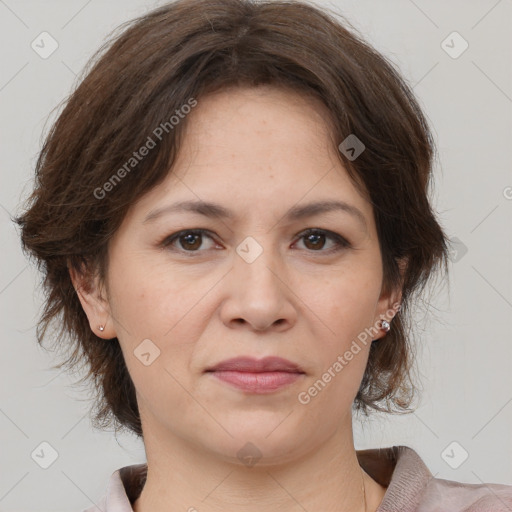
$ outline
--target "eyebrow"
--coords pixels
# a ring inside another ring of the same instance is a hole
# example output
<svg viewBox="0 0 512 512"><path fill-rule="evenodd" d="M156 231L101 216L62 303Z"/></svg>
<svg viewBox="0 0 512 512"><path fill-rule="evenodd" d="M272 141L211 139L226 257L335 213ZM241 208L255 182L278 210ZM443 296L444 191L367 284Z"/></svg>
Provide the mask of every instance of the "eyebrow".
<svg viewBox="0 0 512 512"><path fill-rule="evenodd" d="M150 212L143 221L143 224L149 222L165 214L184 212L190 212L202 215L210 218L234 220L236 216L234 212L218 204L212 202L198 201L183 201L156 209ZM362 223L365 229L367 229L366 219L363 213L356 207L343 201L337 200L324 200L315 202L300 206L298 205L293 207L285 214L284 219L288 221L300 220L312 216L334 211L341 211L349 214Z"/></svg>

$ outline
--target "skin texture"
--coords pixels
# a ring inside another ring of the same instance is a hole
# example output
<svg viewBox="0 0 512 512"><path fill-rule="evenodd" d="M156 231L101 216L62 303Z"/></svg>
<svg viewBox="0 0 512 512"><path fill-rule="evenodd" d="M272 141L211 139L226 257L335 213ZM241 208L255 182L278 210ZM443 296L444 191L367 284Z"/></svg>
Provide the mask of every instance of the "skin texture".
<svg viewBox="0 0 512 512"><path fill-rule="evenodd" d="M373 326L401 299L399 289L389 295L381 294L382 274L381 254L371 205L358 193L336 155L325 121L325 107L314 99L270 86L226 90L199 99L197 107L190 113L183 147L166 180L133 204L110 244L107 282L84 283L75 273L71 274L93 331L107 342L117 336L137 392L149 469L146 486L134 506L135 512L158 512L177 510L260 512L264 508L283 511L363 511L362 477L366 488L367 510L376 510L386 490L359 468L353 441L351 406L359 388L368 358L370 340L308 404L299 403L298 394L312 386L364 330ZM274 354L298 363L306 373L297 382L270 394L260 395L241 391L203 372L209 367L228 358L244 355L259 358ZM188 212L163 214L145 223L144 218L156 209L180 200L212 201L234 211L236 219L215 219ZM366 226L346 212L333 211L290 222L283 217L291 207L315 201L335 199L349 202L364 214ZM344 237L351 245L334 252L335 240L321 234L317 241L300 234L308 228L326 229ZM250 235L264 251L251 264L239 256L236 248ZM145 366L133 352L147 338L161 351L151 365ZM178 231L200 228L211 231L208 235L186 238L186 233L165 248L159 242ZM249 442L257 448L260 459L250 467L236 455ZM373 339L386 335L382 329Z"/></svg>

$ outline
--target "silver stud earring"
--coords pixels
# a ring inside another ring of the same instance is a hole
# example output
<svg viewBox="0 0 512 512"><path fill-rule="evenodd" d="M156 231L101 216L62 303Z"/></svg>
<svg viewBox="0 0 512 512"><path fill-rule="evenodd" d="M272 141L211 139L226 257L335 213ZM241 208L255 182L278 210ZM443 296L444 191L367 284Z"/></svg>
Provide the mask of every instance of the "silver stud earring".
<svg viewBox="0 0 512 512"><path fill-rule="evenodd" d="M98 327L100 331L104 331L104 327L105 326L101 325Z"/></svg>
<svg viewBox="0 0 512 512"><path fill-rule="evenodd" d="M381 320L381 327L385 332L389 332L390 328L390 323L385 320Z"/></svg>

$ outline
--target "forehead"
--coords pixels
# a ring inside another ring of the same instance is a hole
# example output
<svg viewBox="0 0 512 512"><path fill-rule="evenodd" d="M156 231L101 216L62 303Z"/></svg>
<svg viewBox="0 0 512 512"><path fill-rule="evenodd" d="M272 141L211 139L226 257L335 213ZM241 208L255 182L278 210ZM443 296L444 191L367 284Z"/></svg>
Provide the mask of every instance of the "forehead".
<svg viewBox="0 0 512 512"><path fill-rule="evenodd" d="M201 142L201 146L210 145L215 146L219 153L241 148L247 156L258 156L259 161L269 157L267 153L257 153L262 148L273 151L273 155L284 152L291 147L305 152L314 149L316 154L327 151L330 129L327 123L329 115L326 107L318 98L280 87L265 85L256 87L231 87L200 98L197 106L189 115L187 121L188 145Z"/></svg>
<svg viewBox="0 0 512 512"><path fill-rule="evenodd" d="M284 89L264 86L256 88L232 88L199 98L197 105L188 116L186 128L178 155L167 178L139 201L139 208L145 212L173 201L204 201L218 203L232 210L250 214L250 210L272 209L277 211L281 205L288 210L292 205L321 200L338 200L353 204L367 215L371 210L350 179L338 155L336 143L332 137L325 107L319 99Z"/></svg>

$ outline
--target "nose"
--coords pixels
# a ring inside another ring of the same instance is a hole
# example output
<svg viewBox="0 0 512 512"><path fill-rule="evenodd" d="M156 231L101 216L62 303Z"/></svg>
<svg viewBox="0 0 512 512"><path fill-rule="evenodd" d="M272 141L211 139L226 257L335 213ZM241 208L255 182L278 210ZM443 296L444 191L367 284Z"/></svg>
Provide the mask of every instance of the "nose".
<svg viewBox="0 0 512 512"><path fill-rule="evenodd" d="M226 297L222 305L221 314L222 321L230 328L248 329L259 332L268 330L281 332L287 330L296 322L297 312L295 305L297 300L297 296L286 281L288 274L271 250L265 250L253 261L245 259L237 254L234 257L233 267L226 277Z"/></svg>

